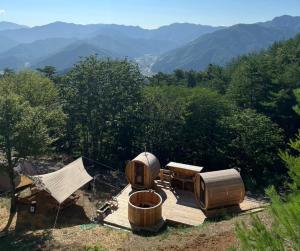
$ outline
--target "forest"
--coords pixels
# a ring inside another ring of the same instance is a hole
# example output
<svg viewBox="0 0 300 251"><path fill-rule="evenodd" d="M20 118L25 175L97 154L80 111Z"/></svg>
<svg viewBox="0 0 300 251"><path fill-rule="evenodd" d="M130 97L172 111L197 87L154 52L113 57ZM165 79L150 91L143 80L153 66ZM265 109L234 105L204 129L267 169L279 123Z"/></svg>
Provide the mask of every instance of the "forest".
<svg viewBox="0 0 300 251"><path fill-rule="evenodd" d="M101 163L123 170L126 162L140 152L146 149L157 155L163 165L172 160L180 162L201 165L208 171L232 167L239 168L247 186L253 190L264 188L270 184L281 184L287 177L287 170L278 154L279 150L284 150L288 141L295 136L300 126L300 117L297 113L297 103L300 99L300 46L300 36L285 42L278 42L267 50L237 58L225 67L211 65L204 71L188 71L176 70L171 74L159 73L151 77L145 77L140 73L137 65L127 60L120 61L98 59L96 55L84 58L65 74L57 75L54 67L48 66L36 71L24 71L16 72L6 69L0 79L0 143L8 165L20 158L52 153L66 153L74 157L82 155Z"/></svg>

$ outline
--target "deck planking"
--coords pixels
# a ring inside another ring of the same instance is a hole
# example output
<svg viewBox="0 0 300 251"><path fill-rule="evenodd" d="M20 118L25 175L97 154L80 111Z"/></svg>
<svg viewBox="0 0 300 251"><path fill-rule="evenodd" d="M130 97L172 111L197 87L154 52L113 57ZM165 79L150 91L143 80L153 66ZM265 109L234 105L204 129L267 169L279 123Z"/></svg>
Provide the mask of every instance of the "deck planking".
<svg viewBox="0 0 300 251"><path fill-rule="evenodd" d="M159 193L163 197L162 213L164 221L189 226L197 226L203 224L205 220L210 214L204 213L197 205L195 200L194 193L188 191L178 190L169 189L168 187L163 187L156 183L155 191ZM121 191L117 197L118 203L118 209L107 216L104 220L104 224L126 229L133 230L128 220L128 201L129 197L132 192L131 184L129 184ZM238 210L237 212L243 212L259 208L260 208L264 205L260 202L246 197L244 201L240 205L237 210L235 206L231 208L230 212ZM224 212L224 209L220 209L220 212ZM219 213L215 209L213 213Z"/></svg>

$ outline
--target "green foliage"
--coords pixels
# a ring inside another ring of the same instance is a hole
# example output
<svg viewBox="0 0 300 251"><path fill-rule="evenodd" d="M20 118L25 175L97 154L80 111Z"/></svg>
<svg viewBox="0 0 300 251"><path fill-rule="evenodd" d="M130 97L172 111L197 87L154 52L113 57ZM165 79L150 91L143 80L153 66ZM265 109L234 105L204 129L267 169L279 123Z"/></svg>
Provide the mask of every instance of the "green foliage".
<svg viewBox="0 0 300 251"><path fill-rule="evenodd" d="M296 139L290 142L290 145L293 150L297 152L297 155L293 155L287 152L281 152L280 154L281 158L285 161L289 169L289 173L292 180L290 187L292 188L291 193L282 198L278 195L273 187L267 190L267 192L271 199L271 205L269 209L270 214L272 217L272 224L271 228L266 227L265 225L257 216L252 218L251 228L246 227L245 224L238 224L236 228L237 235L240 240L242 250L300 250L300 193L299 195L300 181L300 135Z"/></svg>
<svg viewBox="0 0 300 251"><path fill-rule="evenodd" d="M157 154L163 163L172 160L182 161L196 163L211 164L219 160L218 157L223 158L222 153L222 130L220 122L223 117L230 113L231 109L227 101L216 92L203 88L190 88L169 86L161 87L146 87L143 92L143 97L142 110L148 111L141 116L142 122L139 135L136 141L141 150L144 142L148 149Z"/></svg>
<svg viewBox="0 0 300 251"><path fill-rule="evenodd" d="M85 251L104 251L106 250L102 245L98 244L96 245L85 245L84 248Z"/></svg>
<svg viewBox="0 0 300 251"><path fill-rule="evenodd" d="M210 64L206 70L197 74L197 77L199 81L199 85L202 86L207 87L216 91L217 91L222 94L225 94L229 82L227 74L225 71L225 69L219 66Z"/></svg>
<svg viewBox="0 0 300 251"><path fill-rule="evenodd" d="M206 166L214 168L224 161L224 147L225 135L221 123L222 119L230 114L232 110L230 103L226 99L216 92L205 88L194 88L196 89L190 90L187 109L188 113L186 117L186 122L182 132L181 152L185 153L184 160L194 163L201 163Z"/></svg>
<svg viewBox="0 0 300 251"><path fill-rule="evenodd" d="M300 120L296 113L299 109L295 102L300 98L299 90L300 86L299 48L300 36L283 43L276 43L268 50L238 58L225 68L211 64L203 71L186 71L179 69L170 74L159 73L146 79L141 75L137 66L127 61L100 60L97 56L91 56L80 61L65 75L54 77L55 68L48 66L39 70L42 74L31 72L14 73L9 71L1 76L1 99L2 113L0 129L2 148L8 147L14 156L24 156L40 154L48 150L49 145L74 156L81 155L122 168L125 161L133 157L145 147L157 155L163 164L171 160L204 165L208 171L233 167L240 167L245 180L251 181L256 187L277 181L277 177L286 173L277 154L278 149L282 147L285 139L294 134L300 126ZM55 87L49 78L55 80Z"/></svg>
<svg viewBox="0 0 300 251"><path fill-rule="evenodd" d="M245 60L240 61L235 70L232 74L230 84L227 91L229 98L235 101L238 106L244 108L258 109L259 111L261 108L262 102L268 98L268 91L270 91L270 80L267 78L268 76L259 62L256 58L248 58Z"/></svg>
<svg viewBox="0 0 300 251"><path fill-rule="evenodd" d="M139 133L136 139L137 149L144 149L142 145L146 144L147 149L155 153L163 160L175 157L175 154L181 141L180 135L181 135L183 126L185 122L188 90L184 88L178 87L148 87L144 89L141 107L141 111L146 111L141 116L141 121Z"/></svg>
<svg viewBox="0 0 300 251"><path fill-rule="evenodd" d="M193 71L189 71L187 74L187 86L190 87L195 87L196 85L196 80L195 75Z"/></svg>
<svg viewBox="0 0 300 251"><path fill-rule="evenodd" d="M225 154L230 160L231 165L241 168L242 173L245 178L250 178L261 183L266 183L267 181L262 182L264 178L268 180L270 176L274 178L274 173L279 172L276 169L280 167L280 160L276 153L280 147L282 147L284 142L282 130L267 117L250 109L246 109L244 110L235 112L230 116L226 117L223 121L224 128L227 132L229 142Z"/></svg>
<svg viewBox="0 0 300 251"><path fill-rule="evenodd" d="M68 151L75 154L81 154L96 160L103 159L108 160L116 160L127 157L132 153L133 136L136 129L136 121L139 110L139 105L141 101L141 90L143 83L143 79L136 65L134 65L126 61L120 61L100 60L95 56L91 56L79 62L62 80L60 87L60 91L64 104L64 110L68 116L66 137L63 140Z"/></svg>
<svg viewBox="0 0 300 251"><path fill-rule="evenodd" d="M42 68L37 68L37 72L38 71L42 74L50 79L52 79L53 80L56 73L56 68L52 66L46 66Z"/></svg>
<svg viewBox="0 0 300 251"><path fill-rule="evenodd" d="M48 151L50 146L54 146L54 144L63 133L64 127L64 120L65 116L59 103L58 93L54 85L50 80L39 75L33 72L21 72L16 74L12 73L4 75L0 80L0 147L4 155L5 159L1 167L8 173L12 189L11 212L15 211L15 201L14 172L13 168L17 162L19 157L28 158L26 157L42 154Z"/></svg>
<svg viewBox="0 0 300 251"><path fill-rule="evenodd" d="M20 73L2 78L0 81L0 122L0 143L4 148L19 157L24 157L41 154L45 152L51 144L55 142L61 135L63 131L64 121L65 117L59 104L58 93L53 83L46 78L41 77L35 73L31 72L20 72Z"/></svg>

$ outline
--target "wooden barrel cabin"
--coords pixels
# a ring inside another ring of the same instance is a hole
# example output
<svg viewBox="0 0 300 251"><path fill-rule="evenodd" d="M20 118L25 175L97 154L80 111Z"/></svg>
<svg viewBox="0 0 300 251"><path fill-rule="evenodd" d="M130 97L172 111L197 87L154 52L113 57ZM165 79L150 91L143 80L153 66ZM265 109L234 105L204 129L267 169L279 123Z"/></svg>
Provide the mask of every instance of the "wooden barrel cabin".
<svg viewBox="0 0 300 251"><path fill-rule="evenodd" d="M158 225L162 220L162 197L157 193L153 191L150 190L146 191L139 191L135 192L129 197L128 208L128 219L131 224L135 227L152 227Z"/></svg>
<svg viewBox="0 0 300 251"><path fill-rule="evenodd" d="M136 157L127 164L126 167L125 173L129 183L131 184L133 188L139 190L152 188L154 184L154 180L159 176L160 168L160 163L158 159L151 153L147 152L143 152Z"/></svg>
<svg viewBox="0 0 300 251"><path fill-rule="evenodd" d="M194 186L194 191L196 200L202 209L207 210L215 208L219 208L228 206L232 205L236 205L240 203L244 200L245 193L245 189L244 184L239 172L234 169L228 169L226 170L200 173L196 174L195 179Z"/></svg>

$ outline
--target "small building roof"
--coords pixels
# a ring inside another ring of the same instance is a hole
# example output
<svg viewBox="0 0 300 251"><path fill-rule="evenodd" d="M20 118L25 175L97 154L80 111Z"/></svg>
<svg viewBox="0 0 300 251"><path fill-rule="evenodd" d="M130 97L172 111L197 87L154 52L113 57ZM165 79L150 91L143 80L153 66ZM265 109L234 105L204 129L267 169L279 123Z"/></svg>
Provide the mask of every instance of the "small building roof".
<svg viewBox="0 0 300 251"><path fill-rule="evenodd" d="M57 171L50 173L42 175L33 176L35 183L38 188L43 189L49 193L54 198L60 203L64 202L67 198L80 188L89 182L93 179L86 171L83 165L82 157L64 167Z"/></svg>
<svg viewBox="0 0 300 251"><path fill-rule="evenodd" d="M21 175L16 177L14 183L15 181L16 189L17 189L25 187L30 185L33 184L32 178L31 180L29 177L22 175Z"/></svg>
<svg viewBox="0 0 300 251"><path fill-rule="evenodd" d="M225 183L227 182L228 184L234 182L241 182L242 180L239 172L235 169L224 169L226 170L214 171L202 173L200 175L205 183L207 184L214 183Z"/></svg>
<svg viewBox="0 0 300 251"><path fill-rule="evenodd" d="M156 168L160 169L160 165L159 161L156 157L156 156L149 152L142 152L131 161L134 162L140 162L151 168Z"/></svg>
<svg viewBox="0 0 300 251"><path fill-rule="evenodd" d="M204 167L192 165L179 163L175 162L169 162L166 166L166 167L171 168L176 168L181 169L188 170L196 172L201 172L203 168Z"/></svg>

